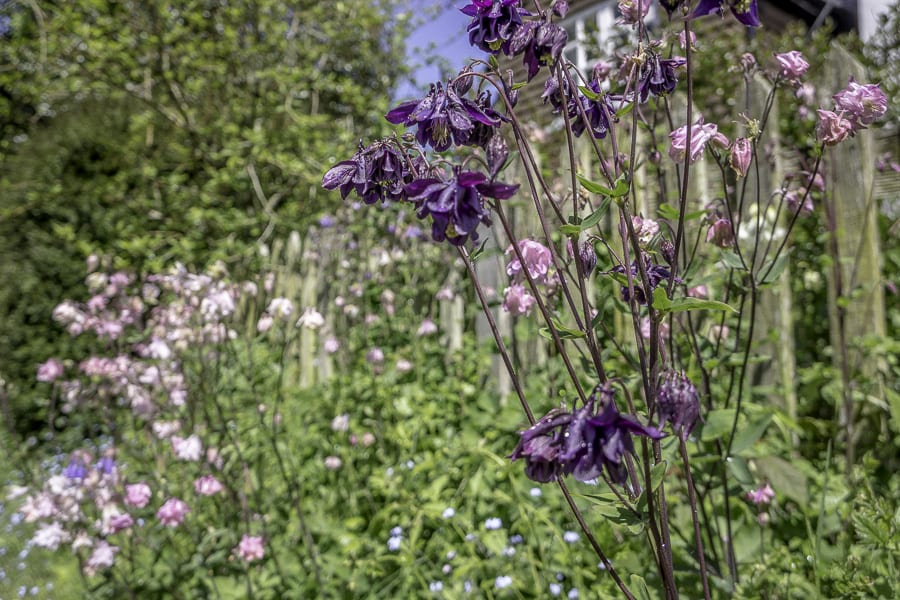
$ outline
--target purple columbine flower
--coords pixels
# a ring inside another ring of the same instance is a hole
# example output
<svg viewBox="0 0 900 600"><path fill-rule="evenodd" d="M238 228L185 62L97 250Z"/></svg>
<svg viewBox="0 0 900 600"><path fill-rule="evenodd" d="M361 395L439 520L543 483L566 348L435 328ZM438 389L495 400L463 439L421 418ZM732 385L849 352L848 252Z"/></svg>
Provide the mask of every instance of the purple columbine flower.
<svg viewBox="0 0 900 600"><path fill-rule="evenodd" d="M439 152L447 150L451 145L462 146L466 145L485 146L503 120L502 116L490 107L490 96L485 92L475 100L461 96L457 91L456 85L450 82L446 88L441 84L432 85L429 94L421 99L402 103L386 114L385 118L391 123L417 127L416 138L421 146L431 145L434 150Z"/></svg>
<svg viewBox="0 0 900 600"><path fill-rule="evenodd" d="M509 199L517 190L519 185L510 185L489 181L486 175L477 172L456 170L450 179L426 178L418 179L410 183L406 189L410 199L416 203L419 219L430 215L432 219L432 238L439 242L446 240L457 246L464 244L468 239L477 240L477 228L479 224L490 225L489 212L485 205L483 197L498 199Z"/></svg>
<svg viewBox="0 0 900 600"><path fill-rule="evenodd" d="M470 44L488 53L497 54L501 51L507 53L512 36L523 26L522 16L530 16L530 12L520 7L521 0L472 0L470 4L459 10L473 19L467 27Z"/></svg>
<svg viewBox="0 0 900 600"><path fill-rule="evenodd" d="M523 63L527 68L529 81L537 74L542 65L553 66L560 58L568 39L567 32L560 26L547 22L531 21L520 27L510 41L508 54L513 55L523 54Z"/></svg>
<svg viewBox="0 0 900 600"><path fill-rule="evenodd" d="M114 472L116 468L116 464L115 460L111 457L107 456L103 456L97 461L96 466L97 470L106 475L110 475Z"/></svg>
<svg viewBox="0 0 900 600"><path fill-rule="evenodd" d="M752 143L750 139L741 136L734 141L730 153L730 162L733 169L736 173L738 177L746 176L752 157Z"/></svg>
<svg viewBox="0 0 900 600"><path fill-rule="evenodd" d="M355 191L366 204L388 201L402 201L407 199L404 188L416 175L417 162L410 163L407 156L388 140L380 140L366 147L360 146L358 152L349 160L340 162L329 170L323 177L322 186L330 190L339 188L342 198L346 199L350 191Z"/></svg>
<svg viewBox="0 0 900 600"><path fill-rule="evenodd" d="M701 0L690 16L691 19L700 17L715 13L723 15L726 5L739 22L748 27L760 27L760 22L758 17L757 4L757 0Z"/></svg>
<svg viewBox="0 0 900 600"><path fill-rule="evenodd" d="M553 409L530 428L520 433L521 439L510 457L513 461L523 457L526 461L525 473L530 479L540 482L553 481L564 475L571 474L579 481L586 481L597 478L605 468L612 482L623 484L627 475L623 462L625 452L635 453L631 434L643 435L658 440L664 435L653 427L642 425L634 419L620 413L615 405L612 388L598 386L583 407L570 413L559 409ZM595 415L596 395L601 394L601 412Z"/></svg>
<svg viewBox="0 0 900 600"><path fill-rule="evenodd" d="M651 93L655 96L665 95L674 91L678 82L675 70L685 65L687 60L677 55L667 59L662 58L655 52L650 51L648 58L641 65L638 78L638 90L641 103L645 103Z"/></svg>
<svg viewBox="0 0 900 600"><path fill-rule="evenodd" d="M599 139L605 138L611 126L610 120L615 121L615 111L614 98L610 95L602 92L600 86L600 80L595 78L587 87L591 92L590 96L580 91L576 96L570 93L568 81L564 80L566 103L566 110L570 119L573 133L579 138L589 128L594 138ZM553 108L553 112L557 114L561 112L563 99L558 82L555 76L551 75L545 84L544 92L541 97L544 103L550 102ZM586 123L579 108L579 102L583 108L588 123Z"/></svg>
<svg viewBox="0 0 900 600"><path fill-rule="evenodd" d="M721 248L731 248L734 244L734 230L731 221L725 218L717 217L711 223L707 233L706 241L715 245Z"/></svg>
<svg viewBox="0 0 900 600"><path fill-rule="evenodd" d="M672 372L665 377L659 388L657 398L660 422L668 422L672 424L673 429L683 440L687 440L699 417L700 404L698 391L691 381L682 374Z"/></svg>
<svg viewBox="0 0 900 600"><path fill-rule="evenodd" d="M804 58L801 52L795 50L784 53L774 55L779 65L779 75L784 78L791 81L799 80L806 72L810 65Z"/></svg>
<svg viewBox="0 0 900 600"><path fill-rule="evenodd" d="M72 460L66 468L63 473L68 478L74 480L82 480L86 478L88 474L88 468L80 461L76 460Z"/></svg>
<svg viewBox="0 0 900 600"><path fill-rule="evenodd" d="M643 259L650 289L645 291L642 284L639 268L636 260L632 262L631 269L633 280L635 299L638 304L647 305L647 299L652 297L653 292L659 283L667 280L670 276L670 272L667 267L654 263L648 254L643 254ZM624 303L630 302L630 295L628 285L623 285L621 289ZM625 274L625 269L624 265L619 265L610 271L616 273ZM676 277L675 281L680 283L680 279Z"/></svg>

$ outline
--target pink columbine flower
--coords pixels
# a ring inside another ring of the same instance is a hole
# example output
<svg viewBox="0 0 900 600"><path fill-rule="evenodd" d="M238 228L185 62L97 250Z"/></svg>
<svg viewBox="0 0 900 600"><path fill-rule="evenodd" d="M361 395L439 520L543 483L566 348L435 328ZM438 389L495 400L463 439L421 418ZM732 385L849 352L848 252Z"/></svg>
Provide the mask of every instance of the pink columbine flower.
<svg viewBox="0 0 900 600"><path fill-rule="evenodd" d="M435 323L430 319L425 318L421 323L417 331L417 336L421 337L423 336L430 335L436 333L438 329Z"/></svg>
<svg viewBox="0 0 900 600"><path fill-rule="evenodd" d="M186 503L179 499L175 498L169 498L160 508L156 514L157 518L163 526L172 527L176 527L183 522L190 509Z"/></svg>
<svg viewBox="0 0 900 600"><path fill-rule="evenodd" d="M841 142L849 136L853 130L853 125L848 119L844 118L843 113L836 113L836 112L817 109L820 121L817 127L817 133L822 142L828 145L835 145Z"/></svg>
<svg viewBox="0 0 900 600"><path fill-rule="evenodd" d="M141 482L141 483L126 485L125 488L124 504L139 508L142 508L147 505L152 496L151 488L145 483Z"/></svg>
<svg viewBox="0 0 900 600"><path fill-rule="evenodd" d="M261 560L265 554L263 539L261 536L251 536L245 533L235 550L236 554L243 560L247 562L251 562L257 560Z"/></svg>
<svg viewBox="0 0 900 600"><path fill-rule="evenodd" d="M535 298L520 284L515 284L504 289L504 300L502 306L504 310L516 316L520 316L528 314L536 302Z"/></svg>
<svg viewBox="0 0 900 600"><path fill-rule="evenodd" d="M735 172L741 177L746 176L750 163L752 155L752 142L747 138L742 137L736 139L733 144L730 153L731 165Z"/></svg>
<svg viewBox="0 0 900 600"><path fill-rule="evenodd" d="M717 124L705 123L701 115L691 128L690 162L694 163L700 158L708 143L713 143L723 148L729 145L728 138L718 132ZM670 158L676 162L683 162L687 148L687 126L685 125L670 133L669 135L671 142L669 153Z"/></svg>
<svg viewBox="0 0 900 600"><path fill-rule="evenodd" d="M454 294L453 290L449 287L442 287L435 295L435 299L442 301L452 300L454 298Z"/></svg>
<svg viewBox="0 0 900 600"><path fill-rule="evenodd" d="M651 219L643 218L639 216L632 216L632 222L633 228L637 236L640 243L644 245L648 244L659 231L659 225L655 220Z"/></svg>
<svg viewBox="0 0 900 600"><path fill-rule="evenodd" d="M734 236L731 222L727 219L721 218L717 218L711 225L707 234L707 242L710 242L722 248L729 248L733 246L734 242Z"/></svg>
<svg viewBox="0 0 900 600"><path fill-rule="evenodd" d="M199 495L210 496L220 493L223 489L223 485L212 475L205 475L195 480L194 485L195 490Z"/></svg>
<svg viewBox="0 0 900 600"><path fill-rule="evenodd" d="M264 313L259 319L257 323L257 331L260 333L264 333L268 331L273 326L274 320L272 316L268 314Z"/></svg>
<svg viewBox="0 0 900 600"><path fill-rule="evenodd" d="M536 283L547 284L548 276L552 261L551 251L539 242L532 240L526 239L519 241L519 248L530 276ZM511 244L506 250L505 254L512 257L507 266L507 274L512 278L524 277L522 265L515 253Z"/></svg>
<svg viewBox="0 0 900 600"><path fill-rule="evenodd" d="M757 489L747 492L747 497L749 501L757 505L769 504L775 497L775 492L767 482L765 485Z"/></svg>
<svg viewBox="0 0 900 600"><path fill-rule="evenodd" d="M687 43L684 31L679 32L679 45L682 50L686 50ZM696 45L697 39L696 34L692 31L690 31L690 43L691 49L696 49Z"/></svg>
<svg viewBox="0 0 900 600"><path fill-rule="evenodd" d="M183 438L179 436L173 436L171 439L173 450L177 458L183 460L196 462L202 457L202 444L199 437L195 434L193 434L187 438Z"/></svg>
<svg viewBox="0 0 900 600"><path fill-rule="evenodd" d="M856 130L864 128L884 116L887 110L887 100L885 95L878 84L859 84L851 79L847 87L833 96L837 110L844 111Z"/></svg>
<svg viewBox="0 0 900 600"><path fill-rule="evenodd" d="M775 57L779 64L780 69L779 74L783 77L792 81L798 80L805 74L810 65L799 51L794 50L786 53L776 54Z"/></svg>
<svg viewBox="0 0 900 600"><path fill-rule="evenodd" d="M37 372L36 381L48 383L52 382L59 378L64 372L64 366L62 362L57 359L52 358L39 365Z"/></svg>

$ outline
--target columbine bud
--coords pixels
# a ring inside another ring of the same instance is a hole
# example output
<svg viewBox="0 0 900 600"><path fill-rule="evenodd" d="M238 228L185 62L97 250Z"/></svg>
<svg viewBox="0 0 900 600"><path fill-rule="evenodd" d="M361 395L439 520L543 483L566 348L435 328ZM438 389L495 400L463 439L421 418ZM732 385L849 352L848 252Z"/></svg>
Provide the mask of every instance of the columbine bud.
<svg viewBox="0 0 900 600"><path fill-rule="evenodd" d="M659 248L664 260L671 266L673 265L675 257L675 248L673 243L669 239L664 239L660 244Z"/></svg>
<svg viewBox="0 0 900 600"><path fill-rule="evenodd" d="M594 81L601 82L606 79L609 75L611 71L612 67L608 62L601 60L596 63L593 68L592 73Z"/></svg>
<svg viewBox="0 0 900 600"><path fill-rule="evenodd" d="M593 271L597 263L597 258L595 250L593 246L588 240L579 244L579 258L581 263L582 271L585 277L589 276Z"/></svg>
<svg viewBox="0 0 900 600"><path fill-rule="evenodd" d="M756 68L757 62L754 55L750 53L743 53L740 59L740 64L745 73L750 73Z"/></svg>
<svg viewBox="0 0 900 600"><path fill-rule="evenodd" d="M508 157L508 145L502 135L494 135L488 143L486 149L486 158L490 172L491 178L495 178L503 167Z"/></svg>
<svg viewBox="0 0 900 600"><path fill-rule="evenodd" d="M711 242L722 248L730 248L734 243L734 237L731 222L727 219L721 218L717 218L709 228L707 236L707 242Z"/></svg>
<svg viewBox="0 0 900 600"><path fill-rule="evenodd" d="M661 423L667 421L672 425L674 431L680 435L683 440L687 440L699 416L700 403L698 391L691 381L682 374L672 372L665 377L659 388L657 398L659 415Z"/></svg>
<svg viewBox="0 0 900 600"><path fill-rule="evenodd" d="M752 155L752 144L749 139L741 137L736 139L732 146L730 156L732 167L739 176L746 176L750 163Z"/></svg>
<svg viewBox="0 0 900 600"><path fill-rule="evenodd" d="M458 95L463 96L471 89L474 77L468 73L472 72L471 66L467 66L462 69L453 83L453 87Z"/></svg>
<svg viewBox="0 0 900 600"><path fill-rule="evenodd" d="M552 12L559 18L564 18L568 12L569 8L568 2L564 0L556 0L553 4L551 8Z"/></svg>

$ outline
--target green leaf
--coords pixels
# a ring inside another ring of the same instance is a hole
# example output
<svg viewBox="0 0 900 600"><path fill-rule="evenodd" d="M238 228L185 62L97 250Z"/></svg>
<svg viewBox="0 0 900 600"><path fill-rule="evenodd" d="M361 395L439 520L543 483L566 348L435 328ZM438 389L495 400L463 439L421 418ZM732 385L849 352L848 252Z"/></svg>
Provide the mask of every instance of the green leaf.
<svg viewBox="0 0 900 600"><path fill-rule="evenodd" d="M775 282L779 277L788 263L789 252L785 252L774 260L767 263L763 266L760 272L765 276L759 283L761 286Z"/></svg>
<svg viewBox="0 0 900 600"><path fill-rule="evenodd" d="M736 413L735 409L718 409L707 413L704 425L701 434L701 441L711 441L721 438L731 431Z"/></svg>
<svg viewBox="0 0 900 600"><path fill-rule="evenodd" d="M663 460L652 467L650 471L650 477L651 493L656 491L659 487L664 479L667 468L667 461Z"/></svg>
<svg viewBox="0 0 900 600"><path fill-rule="evenodd" d="M579 225L565 224L560 227L560 231L564 236L569 237L576 236L582 231L582 227Z"/></svg>
<svg viewBox="0 0 900 600"><path fill-rule="evenodd" d="M742 457L731 456L727 461L727 467L729 471L742 488L748 490L756 487L756 481L750 471L747 460Z"/></svg>
<svg viewBox="0 0 900 600"><path fill-rule="evenodd" d="M637 600L651 600L651 596L647 584L643 577L637 574L631 574L630 577L631 587Z"/></svg>
<svg viewBox="0 0 900 600"><path fill-rule="evenodd" d="M723 251L721 254L721 258L725 264L729 267L733 269L740 270L746 270L739 256L733 252L729 251Z"/></svg>
<svg viewBox="0 0 900 600"><path fill-rule="evenodd" d="M806 475L789 462L777 456L768 456L755 459L755 464L761 476L769 481L774 489L795 500L803 507L809 502Z"/></svg>
<svg viewBox="0 0 900 600"><path fill-rule="evenodd" d="M596 92L590 88L586 86L578 86L578 88L588 99L592 100L596 100L600 98L600 94Z"/></svg>
<svg viewBox="0 0 900 600"><path fill-rule="evenodd" d="M657 286L653 292L653 301L652 305L654 309L661 311L669 311L673 303L668 297L666 291L663 286Z"/></svg>
<svg viewBox="0 0 900 600"><path fill-rule="evenodd" d="M674 207L667 203L664 203L659 206L657 210L658 214L661 218L667 219L672 221L676 221L679 217L679 213L678 209Z"/></svg>
<svg viewBox="0 0 900 600"><path fill-rule="evenodd" d="M581 222L580 226L582 231L586 230L597 225L606 214L611 201L611 197L605 197L602 201L598 209L593 212Z"/></svg>
<svg viewBox="0 0 900 600"><path fill-rule="evenodd" d="M554 319L553 321L553 325L560 339L576 339L585 337L585 333L577 329L567 327L562 325ZM544 327L539 330L540 335L548 339L553 339L553 337L549 327Z"/></svg>
<svg viewBox="0 0 900 600"><path fill-rule="evenodd" d="M484 254L486 245L488 241L486 238L479 247L478 249L473 252L470 256L470 261L474 263L476 261Z"/></svg>
<svg viewBox="0 0 900 600"><path fill-rule="evenodd" d="M616 112L616 118L620 118L630 113L633 110L635 102L632 102L627 104Z"/></svg>
<svg viewBox="0 0 900 600"><path fill-rule="evenodd" d="M767 412L754 419L750 424L739 428L732 442L731 449L732 455L739 454L743 451L753 446L759 439L765 431L775 414L771 412Z"/></svg>
<svg viewBox="0 0 900 600"><path fill-rule="evenodd" d="M627 195L629 189L629 185L623 173L615 182L615 187L611 189L581 176L576 174L577 178L584 188L589 192L615 198L621 197Z"/></svg>
<svg viewBox="0 0 900 600"><path fill-rule="evenodd" d="M667 310L674 312L679 312L695 310L707 310L728 311L736 313L736 309L727 304L722 302L691 297L682 297L671 300L671 305ZM656 291L655 289L654 294L654 306L655 308Z"/></svg>

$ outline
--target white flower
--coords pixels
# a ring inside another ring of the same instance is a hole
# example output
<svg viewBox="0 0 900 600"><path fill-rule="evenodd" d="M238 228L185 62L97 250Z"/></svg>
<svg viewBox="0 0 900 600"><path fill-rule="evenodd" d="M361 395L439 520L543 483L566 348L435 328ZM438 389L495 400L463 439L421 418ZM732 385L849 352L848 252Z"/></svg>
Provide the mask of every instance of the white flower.
<svg viewBox="0 0 900 600"><path fill-rule="evenodd" d="M195 433L185 439L178 436L172 436L172 442L173 450L175 454L179 459L189 461L198 461L202 455L202 444L199 438Z"/></svg>
<svg viewBox="0 0 900 600"><path fill-rule="evenodd" d="M90 576L94 574L99 570L111 567L114 562L115 555L119 550L117 546L112 546L103 539L95 547L92 554L88 560L85 570L86 574Z"/></svg>
<svg viewBox="0 0 900 600"><path fill-rule="evenodd" d="M393 536L388 539L387 546L390 551L396 551L400 548L403 538L399 536Z"/></svg>
<svg viewBox="0 0 900 600"><path fill-rule="evenodd" d="M317 311L313 308L307 307L296 323L296 326L301 327L305 327L309 329L315 330L323 326L325 323L324 317Z"/></svg>
<svg viewBox="0 0 900 600"><path fill-rule="evenodd" d="M55 551L59 547L60 543L67 541L70 537L68 533L62 527L59 523L54 521L52 524L43 523L35 533L31 541L35 545Z"/></svg>
<svg viewBox="0 0 900 600"><path fill-rule="evenodd" d="M443 590L443 583L440 581L433 581L429 583L429 590L432 592L439 592Z"/></svg>
<svg viewBox="0 0 900 600"><path fill-rule="evenodd" d="M559 596L562 590L562 588L560 584L556 583L550 583L549 586L549 590L552 596Z"/></svg>
<svg viewBox="0 0 900 600"><path fill-rule="evenodd" d="M270 301L266 312L276 317L283 318L288 318L292 314L294 309L293 304L288 298L278 297Z"/></svg>
<svg viewBox="0 0 900 600"><path fill-rule="evenodd" d="M442 513L442 518L447 519L451 518L455 516L455 510L451 507L447 507Z"/></svg>
<svg viewBox="0 0 900 600"><path fill-rule="evenodd" d="M349 415L345 413L334 417L331 423L331 429L336 432L344 432L348 431L349 427Z"/></svg>
<svg viewBox="0 0 900 600"><path fill-rule="evenodd" d="M573 531L566 531L563 536L564 541L571 544L579 541L580 536L577 532Z"/></svg>
<svg viewBox="0 0 900 600"><path fill-rule="evenodd" d="M532 487L529 492L530 496L535 497L540 497L542 494L542 490L538 487Z"/></svg>
<svg viewBox="0 0 900 600"><path fill-rule="evenodd" d="M504 575L505 576L498 576L495 581L495 587L498 589L503 589L512 585L512 577Z"/></svg>
<svg viewBox="0 0 900 600"><path fill-rule="evenodd" d="M495 518L490 518L486 520L484 524L486 529L491 530L496 530L502 528L502 520L497 517L493 517Z"/></svg>

